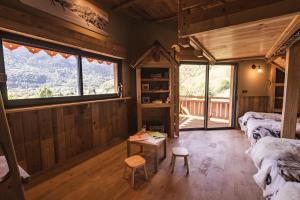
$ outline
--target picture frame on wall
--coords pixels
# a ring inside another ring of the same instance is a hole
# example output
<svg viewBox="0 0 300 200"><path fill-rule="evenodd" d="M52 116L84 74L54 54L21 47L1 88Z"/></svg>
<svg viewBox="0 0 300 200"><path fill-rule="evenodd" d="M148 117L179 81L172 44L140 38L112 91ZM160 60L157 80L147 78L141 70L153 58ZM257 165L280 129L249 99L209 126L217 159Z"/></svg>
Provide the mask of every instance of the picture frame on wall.
<svg viewBox="0 0 300 200"><path fill-rule="evenodd" d="M66 21L67 21L80 26L84 28L103 35L108 36L108 27L109 21L108 14L101 9L97 6L88 1L84 0L75 0L77 1L71 0L19 0L24 4L32 7L54 16Z"/></svg>

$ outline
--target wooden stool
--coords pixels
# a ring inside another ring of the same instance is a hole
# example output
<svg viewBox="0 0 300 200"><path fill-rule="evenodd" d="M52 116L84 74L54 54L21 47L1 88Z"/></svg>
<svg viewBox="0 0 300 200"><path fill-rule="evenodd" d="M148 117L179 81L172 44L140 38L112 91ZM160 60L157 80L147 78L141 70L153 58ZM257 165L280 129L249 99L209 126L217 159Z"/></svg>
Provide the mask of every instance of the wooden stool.
<svg viewBox="0 0 300 200"><path fill-rule="evenodd" d="M171 173L175 172L174 171L175 164L176 158L177 157L184 157L184 166L187 167L187 174L189 174L189 169L188 158L189 154L187 149L183 147L174 147L172 150L172 156L171 163L172 169Z"/></svg>
<svg viewBox="0 0 300 200"><path fill-rule="evenodd" d="M148 180L148 177L146 168L145 164L146 162L144 158L138 155L134 155L134 156L129 157L125 159L125 163L124 176L126 175L127 167L131 168L132 169L131 178L131 187L134 187L134 182L135 172L137 168L143 167L144 169L144 171L145 179Z"/></svg>

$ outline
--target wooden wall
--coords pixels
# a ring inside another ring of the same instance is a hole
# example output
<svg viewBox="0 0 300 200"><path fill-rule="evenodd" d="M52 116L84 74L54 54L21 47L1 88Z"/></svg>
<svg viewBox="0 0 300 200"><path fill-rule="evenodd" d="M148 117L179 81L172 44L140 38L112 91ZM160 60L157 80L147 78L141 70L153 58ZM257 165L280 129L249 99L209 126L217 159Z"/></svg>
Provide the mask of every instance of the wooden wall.
<svg viewBox="0 0 300 200"><path fill-rule="evenodd" d="M127 58L127 52L123 44L125 42L120 40L127 40L127 32L125 29L123 38L117 37L114 36L118 33L109 30L109 37L99 34L67 21L63 20L44 12L23 4L18 0L2 0L0 4L0 30L11 32L48 41L65 45L96 53L100 53L104 55L120 58ZM118 22L120 21L118 17L113 16L114 21L110 23L110 27L119 25ZM123 19L120 23L125 23ZM120 26L124 28L124 25L120 24ZM110 12L110 19L112 16Z"/></svg>
<svg viewBox="0 0 300 200"><path fill-rule="evenodd" d="M66 105L48 106L38 107L34 109L21 110L23 109L7 110L7 115L18 161L22 167L32 175L48 170L73 158L83 153L96 149L107 147L117 141L126 139L129 132L133 132L135 124L130 120L132 116L128 116L128 111L132 107L130 98L125 99L105 100L96 101L88 103L82 103Z"/></svg>
<svg viewBox="0 0 300 200"><path fill-rule="evenodd" d="M238 96L237 109L237 117L243 116L242 115L246 112L250 111L263 112L268 112L269 108L268 103L269 105L269 97L267 96Z"/></svg>

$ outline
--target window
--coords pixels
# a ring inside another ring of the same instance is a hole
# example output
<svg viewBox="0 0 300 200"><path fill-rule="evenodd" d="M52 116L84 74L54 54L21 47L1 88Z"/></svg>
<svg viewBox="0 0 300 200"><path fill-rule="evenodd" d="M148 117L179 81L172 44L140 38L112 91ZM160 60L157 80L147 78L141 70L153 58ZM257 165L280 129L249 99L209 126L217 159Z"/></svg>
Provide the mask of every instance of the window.
<svg viewBox="0 0 300 200"><path fill-rule="evenodd" d="M82 64L83 86L83 94L86 95L106 94L110 94L117 93L117 76L115 75L117 72L117 63L110 62L97 59L83 57L82 60Z"/></svg>
<svg viewBox="0 0 300 200"><path fill-rule="evenodd" d="M8 100L19 99L44 98L56 97L73 96L79 95L78 89L77 66L77 57L73 55L27 46L20 45L13 43L3 41L3 51L5 66L7 77L7 90Z"/></svg>
<svg viewBox="0 0 300 200"><path fill-rule="evenodd" d="M4 64L7 79L6 83L0 85L4 94L6 106L10 107L35 105L70 102L86 100L92 100L118 97L118 86L120 82L120 64L119 60L59 45L55 45L50 43L11 34L3 33L1 35L3 52L3 56L0 55L0 58Z"/></svg>

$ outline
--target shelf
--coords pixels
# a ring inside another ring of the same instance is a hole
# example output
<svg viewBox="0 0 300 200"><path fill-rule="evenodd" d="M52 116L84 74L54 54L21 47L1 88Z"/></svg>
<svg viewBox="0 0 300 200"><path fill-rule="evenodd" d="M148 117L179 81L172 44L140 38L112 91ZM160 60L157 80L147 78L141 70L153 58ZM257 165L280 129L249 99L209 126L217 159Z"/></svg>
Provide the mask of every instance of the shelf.
<svg viewBox="0 0 300 200"><path fill-rule="evenodd" d="M275 86L284 86L284 83L275 83Z"/></svg>
<svg viewBox="0 0 300 200"><path fill-rule="evenodd" d="M283 97L274 97L277 99L283 99Z"/></svg>
<svg viewBox="0 0 300 200"><path fill-rule="evenodd" d="M150 90L148 91L142 91L142 93L169 93L169 90Z"/></svg>
<svg viewBox="0 0 300 200"><path fill-rule="evenodd" d="M169 80L169 78L142 78L141 81L144 82L168 82Z"/></svg>
<svg viewBox="0 0 300 200"><path fill-rule="evenodd" d="M166 108L171 107L171 104L169 103L148 103L146 104L141 104L142 108Z"/></svg>

